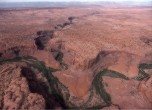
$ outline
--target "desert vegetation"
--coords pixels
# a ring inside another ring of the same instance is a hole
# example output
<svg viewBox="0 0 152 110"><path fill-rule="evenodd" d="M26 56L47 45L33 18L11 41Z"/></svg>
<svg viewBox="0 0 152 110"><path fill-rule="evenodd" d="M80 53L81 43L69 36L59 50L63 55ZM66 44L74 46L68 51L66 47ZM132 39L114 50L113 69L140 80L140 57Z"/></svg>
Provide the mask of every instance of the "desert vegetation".
<svg viewBox="0 0 152 110"><path fill-rule="evenodd" d="M1 79L0 82L0 109L152 109L151 96L152 87L151 89L152 62L151 55L152 51L151 44L151 37L144 37L147 36L151 36L152 32L150 28L151 23L152 23L150 18L151 8L147 7L111 8L106 8L95 6L89 6L85 7L53 8L20 10L5 10L1 11L0 22L1 29L0 30L0 74Z"/></svg>

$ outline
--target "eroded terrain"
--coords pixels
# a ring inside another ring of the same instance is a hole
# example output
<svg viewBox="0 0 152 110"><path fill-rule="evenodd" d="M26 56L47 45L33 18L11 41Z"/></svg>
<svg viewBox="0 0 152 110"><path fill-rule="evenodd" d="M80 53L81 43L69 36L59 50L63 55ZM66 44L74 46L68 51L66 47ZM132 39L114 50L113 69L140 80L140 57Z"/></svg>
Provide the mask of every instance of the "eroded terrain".
<svg viewBox="0 0 152 110"><path fill-rule="evenodd" d="M0 10L0 78L0 109L36 109L83 108L92 108L115 109L152 109L152 25L152 12L151 8L146 7L126 8L103 8L96 6L89 7L69 8L36 9L16 10Z"/></svg>

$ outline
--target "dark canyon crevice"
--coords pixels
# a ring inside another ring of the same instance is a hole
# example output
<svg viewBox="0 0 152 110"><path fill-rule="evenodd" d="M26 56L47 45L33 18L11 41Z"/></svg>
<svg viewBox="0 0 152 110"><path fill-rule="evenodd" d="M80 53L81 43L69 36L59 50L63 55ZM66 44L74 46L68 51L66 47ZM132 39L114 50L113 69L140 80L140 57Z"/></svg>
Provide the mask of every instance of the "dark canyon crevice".
<svg viewBox="0 0 152 110"><path fill-rule="evenodd" d="M21 72L22 76L26 78L28 82L29 88L32 93L37 93L43 96L44 100L45 98L46 108L44 109L51 109L60 108L64 108L64 109L66 108L64 104L60 104L59 102L54 95L49 93L49 88L45 82L40 81L36 79L36 75L35 74L30 68L26 67L22 67Z"/></svg>

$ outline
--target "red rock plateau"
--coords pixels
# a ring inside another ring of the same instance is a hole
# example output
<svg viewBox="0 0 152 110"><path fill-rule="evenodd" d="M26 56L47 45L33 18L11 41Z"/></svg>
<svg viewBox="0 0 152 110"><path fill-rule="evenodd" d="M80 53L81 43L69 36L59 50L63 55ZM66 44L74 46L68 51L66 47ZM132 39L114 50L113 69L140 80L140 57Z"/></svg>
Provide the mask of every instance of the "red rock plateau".
<svg viewBox="0 0 152 110"><path fill-rule="evenodd" d="M106 8L95 6L89 6L87 7L47 8L43 9L31 9L9 10L0 10L0 109L31 109L35 110L42 109L55 109L82 108L113 109L152 109L152 30L152 8L148 7L112 8L106 7Z"/></svg>

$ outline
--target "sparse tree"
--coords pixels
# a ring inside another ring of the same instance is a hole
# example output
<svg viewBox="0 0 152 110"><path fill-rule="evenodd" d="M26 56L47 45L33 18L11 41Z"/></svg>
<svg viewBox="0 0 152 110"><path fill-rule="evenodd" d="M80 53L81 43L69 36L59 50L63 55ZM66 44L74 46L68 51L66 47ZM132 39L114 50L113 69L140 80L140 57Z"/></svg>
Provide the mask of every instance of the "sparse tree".
<svg viewBox="0 0 152 110"><path fill-rule="evenodd" d="M76 17L70 17L68 19L70 22L71 24L72 22L75 18Z"/></svg>

